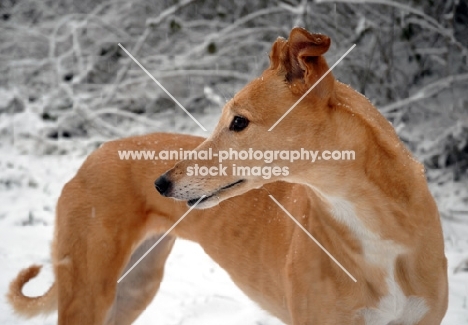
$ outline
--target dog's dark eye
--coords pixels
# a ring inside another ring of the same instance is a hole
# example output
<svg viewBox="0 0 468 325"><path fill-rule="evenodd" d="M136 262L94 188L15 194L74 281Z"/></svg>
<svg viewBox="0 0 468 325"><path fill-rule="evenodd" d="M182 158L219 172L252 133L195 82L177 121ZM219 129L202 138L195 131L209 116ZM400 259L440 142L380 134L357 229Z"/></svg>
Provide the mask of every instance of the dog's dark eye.
<svg viewBox="0 0 468 325"><path fill-rule="evenodd" d="M237 132L239 132L246 128L248 126L249 122L250 121L246 118L241 116L235 116L231 123L229 127L229 130Z"/></svg>

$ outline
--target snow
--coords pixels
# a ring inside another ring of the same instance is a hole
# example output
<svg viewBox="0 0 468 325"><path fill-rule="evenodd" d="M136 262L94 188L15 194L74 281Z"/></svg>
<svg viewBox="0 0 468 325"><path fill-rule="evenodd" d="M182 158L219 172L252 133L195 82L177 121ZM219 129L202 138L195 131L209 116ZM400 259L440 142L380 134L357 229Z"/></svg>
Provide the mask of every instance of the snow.
<svg viewBox="0 0 468 325"><path fill-rule="evenodd" d="M2 146L0 150L0 272L0 324L10 325L31 324L56 324L56 316L40 317L29 320L20 319L13 314L4 297L9 283L16 275L19 270L34 263L43 264L44 268L38 277L26 285L24 292L29 295L39 295L46 291L53 281L52 271L50 263L50 244L52 239L55 205L61 189L65 182L72 177L84 159L84 156L65 155L61 156L23 155L14 147ZM282 323L262 310L251 301L233 284L226 272L207 256L197 244L182 240L178 240L167 262L165 277L158 294L152 303L135 324L184 325L281 325ZM468 324L468 271L460 271L454 275L454 270L468 255L468 224L463 224L458 220L444 221L444 228L446 239L446 251L449 262L450 290L450 304L443 325L457 325ZM441 205L447 204L447 198L440 196Z"/></svg>

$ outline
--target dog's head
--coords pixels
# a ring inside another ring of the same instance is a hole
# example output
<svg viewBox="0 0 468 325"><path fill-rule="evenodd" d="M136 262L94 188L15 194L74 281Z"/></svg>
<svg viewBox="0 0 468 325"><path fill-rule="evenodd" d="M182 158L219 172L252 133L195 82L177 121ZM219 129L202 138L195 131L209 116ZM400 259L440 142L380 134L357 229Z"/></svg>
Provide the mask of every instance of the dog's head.
<svg viewBox="0 0 468 325"><path fill-rule="evenodd" d="M278 38L273 45L270 54L270 66L256 79L252 81L236 94L224 107L219 122L212 135L197 148L197 152L224 154L222 162L215 155L210 159L194 158L181 161L156 181L155 186L161 194L181 200L187 200L191 206L201 197L206 196L198 207L210 207L227 198L238 195L269 182L280 180L295 182L301 179L301 173L308 171L311 165L310 160L297 160L293 162L285 156L285 152L296 150L320 150L327 147L322 135L326 127L325 122L329 114L328 104L334 93L335 80L330 72L320 82L316 84L329 68L323 55L327 52L330 46L330 38L321 34L312 34L301 28L293 28L288 39ZM294 104L294 108L288 115L283 116ZM226 151L231 155L224 160ZM258 159L262 153L264 159Z"/></svg>

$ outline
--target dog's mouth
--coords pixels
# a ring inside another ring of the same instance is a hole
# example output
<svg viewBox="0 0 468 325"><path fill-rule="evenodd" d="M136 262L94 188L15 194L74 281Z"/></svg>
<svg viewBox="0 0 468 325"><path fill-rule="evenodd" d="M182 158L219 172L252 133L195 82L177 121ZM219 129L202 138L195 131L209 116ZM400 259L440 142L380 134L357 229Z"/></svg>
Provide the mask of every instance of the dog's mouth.
<svg viewBox="0 0 468 325"><path fill-rule="evenodd" d="M244 179L240 179L240 180L234 182L222 187L219 189L208 195L207 195L201 199L201 201L200 199L201 197L194 198L187 201L188 206L190 206L190 207L194 205L200 200L198 204L200 204L206 201L215 196L221 192L233 187L244 182L245 181Z"/></svg>

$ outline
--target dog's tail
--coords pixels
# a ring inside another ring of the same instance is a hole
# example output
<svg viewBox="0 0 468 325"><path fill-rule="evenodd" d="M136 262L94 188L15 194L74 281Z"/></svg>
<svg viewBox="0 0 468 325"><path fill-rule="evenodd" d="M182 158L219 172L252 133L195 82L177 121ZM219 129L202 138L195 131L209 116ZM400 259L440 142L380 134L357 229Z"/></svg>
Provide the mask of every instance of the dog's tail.
<svg viewBox="0 0 468 325"><path fill-rule="evenodd" d="M31 297L25 296L22 292L23 286L31 279L37 276L42 266L34 265L22 270L15 279L11 283L6 297L16 313L28 318L36 316L40 314L45 314L50 313L57 309L57 290L55 282L44 295L36 297Z"/></svg>

